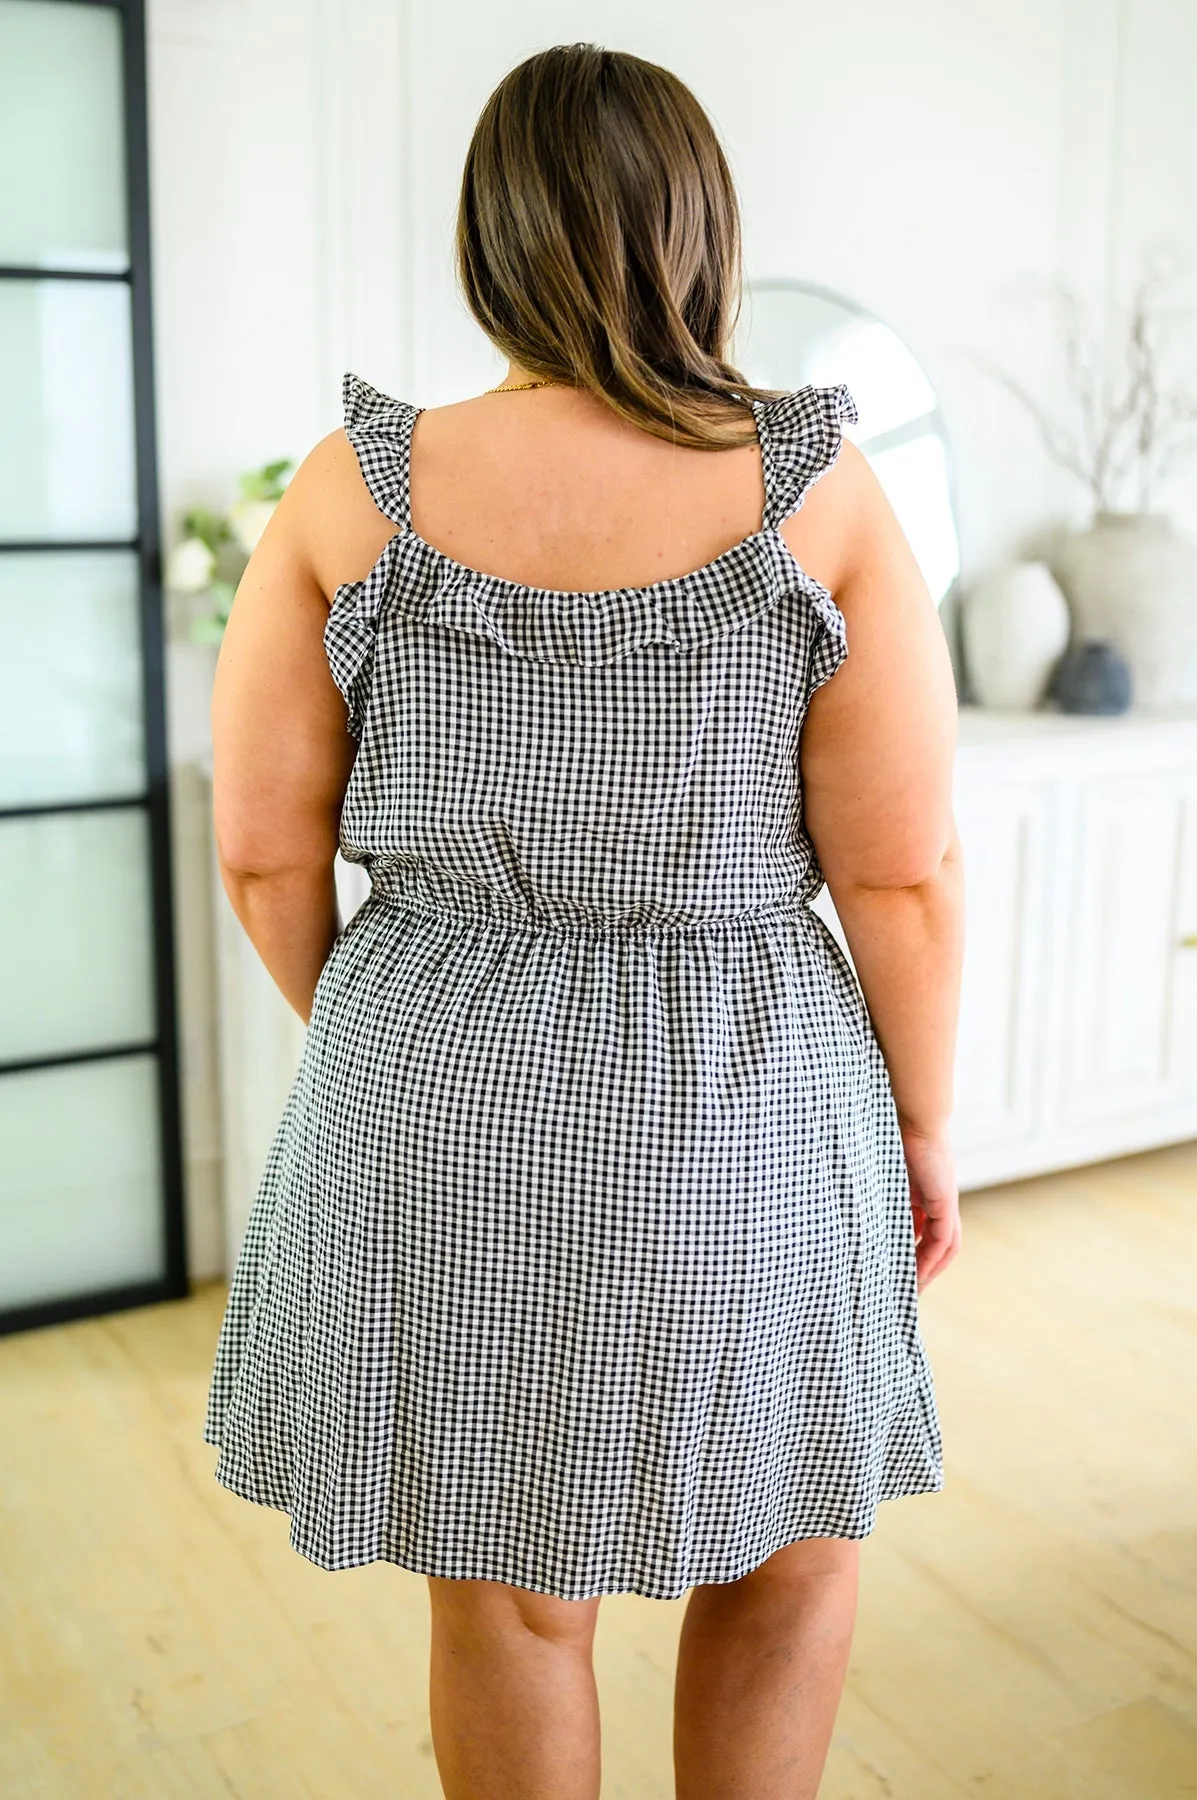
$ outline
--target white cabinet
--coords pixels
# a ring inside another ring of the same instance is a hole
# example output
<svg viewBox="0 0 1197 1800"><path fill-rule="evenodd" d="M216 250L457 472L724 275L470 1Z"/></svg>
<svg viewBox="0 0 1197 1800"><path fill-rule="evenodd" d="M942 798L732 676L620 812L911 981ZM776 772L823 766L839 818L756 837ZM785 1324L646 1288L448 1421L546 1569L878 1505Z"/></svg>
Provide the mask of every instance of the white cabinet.
<svg viewBox="0 0 1197 1800"><path fill-rule="evenodd" d="M964 855L967 923L952 1133L961 1188L976 1188L1197 1137L1197 716L1082 719L1049 714L1007 715L963 710L954 799ZM826 889L816 907L844 943Z"/></svg>
<svg viewBox="0 0 1197 1800"><path fill-rule="evenodd" d="M1197 784L1196 780L1187 785L1180 846L1180 864L1177 882L1177 903L1173 921L1175 964L1172 977L1169 1034L1173 1064L1178 1085L1186 1102L1197 1094Z"/></svg>
<svg viewBox="0 0 1197 1800"><path fill-rule="evenodd" d="M1180 957L1177 922L1187 794L1164 775L1133 777L1081 788L1078 800L1078 838L1075 861L1076 917L1068 971L1072 990L1068 1012L1067 1081L1063 1107L1068 1123L1078 1125L1164 1106L1180 1097L1184 1082L1171 1032L1175 983Z"/></svg>
<svg viewBox="0 0 1197 1800"><path fill-rule="evenodd" d="M1003 716L963 712L955 798L964 851L968 922L956 1085L955 1141L962 1187L976 1187L1197 1136L1197 718L1075 719L1055 715Z"/></svg>
<svg viewBox="0 0 1197 1800"><path fill-rule="evenodd" d="M966 872L969 936L962 991L957 1063L956 1150L983 1151L1028 1138L1036 1128L1038 1096L1043 1088L1046 1047L1038 1016L1048 981L1050 873L1053 793L1032 780L969 780L958 784L957 809Z"/></svg>

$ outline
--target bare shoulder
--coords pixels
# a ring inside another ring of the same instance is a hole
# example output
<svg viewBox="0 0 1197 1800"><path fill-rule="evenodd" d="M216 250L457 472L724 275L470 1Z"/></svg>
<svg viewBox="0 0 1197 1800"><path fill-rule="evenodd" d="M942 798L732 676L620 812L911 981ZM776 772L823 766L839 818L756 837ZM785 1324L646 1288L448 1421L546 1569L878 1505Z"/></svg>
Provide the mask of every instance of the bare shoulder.
<svg viewBox="0 0 1197 1800"><path fill-rule="evenodd" d="M886 534L889 503L864 453L847 437L841 443L835 463L807 491L802 506L781 527L783 538L803 568L837 597L849 584L850 578L877 538Z"/></svg>
<svg viewBox="0 0 1197 1800"><path fill-rule="evenodd" d="M284 493L271 523L271 533L307 564L325 596L330 600L340 585L364 579L399 526L378 508L363 478L357 455L342 428L321 439L303 460Z"/></svg>
<svg viewBox="0 0 1197 1800"><path fill-rule="evenodd" d="M807 529L826 534L827 574L810 570L831 589L846 624L847 655L840 667L812 694L802 731L801 764L808 826L833 893L837 882L886 888L916 885L939 865L950 826L952 773L957 709L950 657L937 609L905 533L875 473L859 449L845 442L835 466L815 484L796 519L811 511Z"/></svg>

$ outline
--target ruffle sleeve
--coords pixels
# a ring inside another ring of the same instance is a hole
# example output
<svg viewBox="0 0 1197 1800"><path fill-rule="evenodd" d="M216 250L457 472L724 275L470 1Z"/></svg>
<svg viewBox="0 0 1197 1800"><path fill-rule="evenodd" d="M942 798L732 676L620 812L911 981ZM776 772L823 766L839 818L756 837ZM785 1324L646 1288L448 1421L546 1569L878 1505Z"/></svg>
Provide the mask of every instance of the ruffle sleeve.
<svg viewBox="0 0 1197 1800"><path fill-rule="evenodd" d="M397 536L388 543L366 580L342 585L336 591L323 634L325 652L332 677L347 705L347 731L360 741L373 678L376 643L380 621L392 591L398 550L404 539Z"/></svg>
<svg viewBox="0 0 1197 1800"><path fill-rule="evenodd" d="M363 478L378 508L402 530L410 527L410 452L412 428L421 408L386 396L352 373L346 373L343 380L344 430L357 455Z"/></svg>
<svg viewBox="0 0 1197 1800"><path fill-rule="evenodd" d="M807 385L776 401L757 403L758 429L762 445L768 503L764 524L776 528L801 507L809 488L836 463L842 442L844 426L858 423L858 411L846 383L821 386Z"/></svg>
<svg viewBox="0 0 1197 1800"><path fill-rule="evenodd" d="M812 595L812 609L817 619L817 626L808 662L807 699L837 672L848 654L846 625L842 612L824 588L816 595Z"/></svg>
<svg viewBox="0 0 1197 1800"><path fill-rule="evenodd" d="M329 669L347 705L347 730L360 740L373 676L375 648L380 619L391 598L402 535L410 530L410 451L412 428L420 408L385 395L353 373L345 373L342 386L344 432L357 457L363 480L380 511L398 528L366 580L342 585L334 596L323 638Z"/></svg>
<svg viewBox="0 0 1197 1800"><path fill-rule="evenodd" d="M801 507L810 488L837 463L845 427L860 422L857 407L846 383L806 386L775 401L757 403L756 410L768 500L764 524L775 531ZM835 674L848 654L845 619L829 592L818 583L811 582L808 592L812 615L813 633L808 661L807 698Z"/></svg>

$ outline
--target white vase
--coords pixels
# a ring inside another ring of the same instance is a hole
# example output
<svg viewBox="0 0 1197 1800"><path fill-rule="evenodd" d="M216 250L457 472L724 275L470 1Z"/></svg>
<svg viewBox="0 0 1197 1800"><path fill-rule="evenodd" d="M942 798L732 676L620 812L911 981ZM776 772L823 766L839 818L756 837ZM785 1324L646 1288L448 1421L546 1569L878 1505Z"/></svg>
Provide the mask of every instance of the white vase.
<svg viewBox="0 0 1197 1800"><path fill-rule="evenodd" d="M1197 705L1197 545L1182 537L1165 514L1099 512L1091 529L1068 535L1054 559L1055 569L1067 595L1080 639L1105 639L1118 649L1131 670L1133 706L1145 710L1167 710Z"/></svg>
<svg viewBox="0 0 1197 1800"><path fill-rule="evenodd" d="M973 694L980 706L998 710L1030 711L1043 702L1054 666L1068 643L1071 630L1066 598L1045 562L1028 562L995 567L973 583L965 595L961 619L962 643Z"/></svg>

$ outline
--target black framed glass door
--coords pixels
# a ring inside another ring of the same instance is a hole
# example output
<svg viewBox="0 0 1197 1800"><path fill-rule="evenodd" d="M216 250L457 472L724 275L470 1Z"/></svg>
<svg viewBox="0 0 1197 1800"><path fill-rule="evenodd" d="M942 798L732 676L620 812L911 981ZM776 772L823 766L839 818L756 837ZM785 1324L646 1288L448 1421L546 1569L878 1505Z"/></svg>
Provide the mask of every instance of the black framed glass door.
<svg viewBox="0 0 1197 1800"><path fill-rule="evenodd" d="M178 1295L186 1291L182 1201L150 301L144 23L142 0L0 0L0 723L0 1329L12 1329Z"/></svg>

